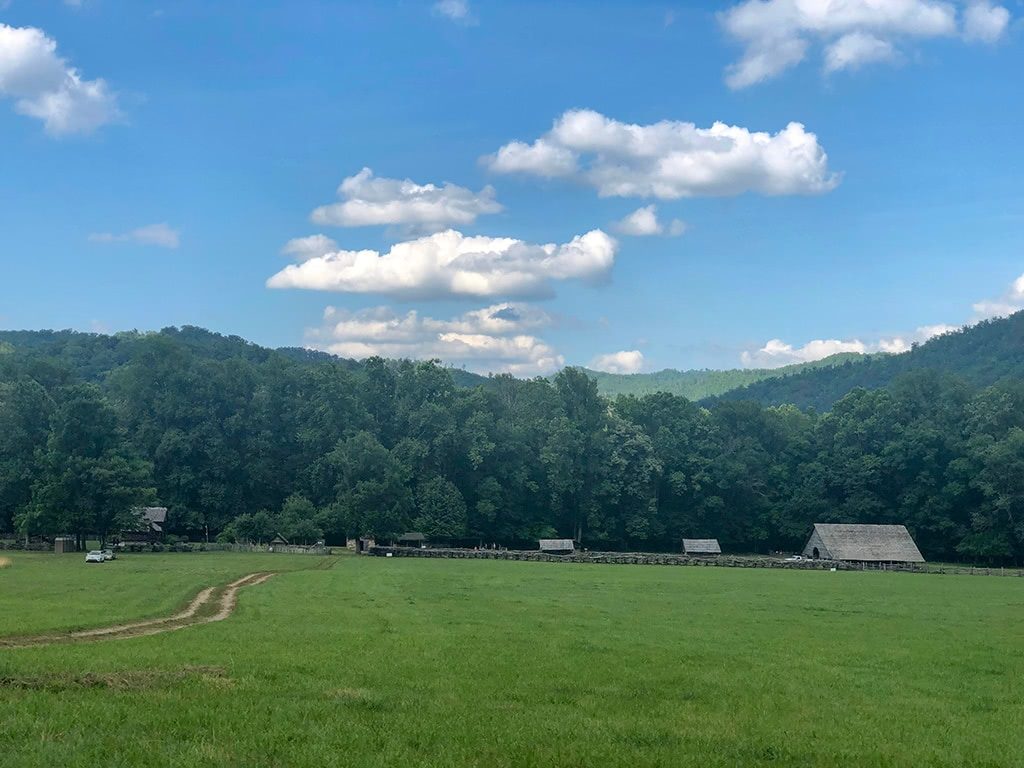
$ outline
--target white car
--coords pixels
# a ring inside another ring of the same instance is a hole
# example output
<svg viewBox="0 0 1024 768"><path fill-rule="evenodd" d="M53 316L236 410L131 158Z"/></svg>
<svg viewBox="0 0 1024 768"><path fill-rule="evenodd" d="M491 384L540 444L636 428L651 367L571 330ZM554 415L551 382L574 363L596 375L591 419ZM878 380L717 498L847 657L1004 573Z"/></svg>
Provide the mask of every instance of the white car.
<svg viewBox="0 0 1024 768"><path fill-rule="evenodd" d="M108 548L101 551L102 554L105 560L112 560L116 559L116 555L114 550Z"/></svg>
<svg viewBox="0 0 1024 768"><path fill-rule="evenodd" d="M800 555L791 555L793 556L786 557L784 561L787 562L802 562L805 558Z"/></svg>
<svg viewBox="0 0 1024 768"><path fill-rule="evenodd" d="M103 563L106 559L103 552L98 550L88 551L85 560L86 563Z"/></svg>

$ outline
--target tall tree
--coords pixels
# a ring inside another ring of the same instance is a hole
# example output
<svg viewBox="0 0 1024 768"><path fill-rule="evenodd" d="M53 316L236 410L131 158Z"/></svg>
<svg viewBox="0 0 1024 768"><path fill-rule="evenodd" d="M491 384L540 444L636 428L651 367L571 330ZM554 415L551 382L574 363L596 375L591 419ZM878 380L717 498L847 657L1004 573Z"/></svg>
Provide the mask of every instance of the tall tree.
<svg viewBox="0 0 1024 768"><path fill-rule="evenodd" d="M23 525L42 524L49 530L73 533L80 547L88 534L96 534L103 545L111 533L136 524L134 509L153 500L156 492L152 486L151 466L128 449L123 432L118 428L114 411L102 398L98 389L92 385L76 385L63 392L64 400L55 411L46 447L39 460L38 477L32 488L33 516L23 518Z"/></svg>

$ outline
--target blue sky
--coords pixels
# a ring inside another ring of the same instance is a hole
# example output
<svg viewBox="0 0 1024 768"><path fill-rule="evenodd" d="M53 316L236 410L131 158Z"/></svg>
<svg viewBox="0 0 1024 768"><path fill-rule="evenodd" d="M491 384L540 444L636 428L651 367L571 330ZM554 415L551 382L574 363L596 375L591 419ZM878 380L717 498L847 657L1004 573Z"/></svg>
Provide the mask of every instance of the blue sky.
<svg viewBox="0 0 1024 768"><path fill-rule="evenodd" d="M1024 194L1021 190L1024 95L1021 4L927 0L772 0L740 3L346 2L153 2L7 0L0 15L0 327L117 330L193 324L274 346L311 345L348 355L438 356L457 366L530 375L577 363L623 371L783 364L846 349L898 350L937 331L1024 306Z"/></svg>

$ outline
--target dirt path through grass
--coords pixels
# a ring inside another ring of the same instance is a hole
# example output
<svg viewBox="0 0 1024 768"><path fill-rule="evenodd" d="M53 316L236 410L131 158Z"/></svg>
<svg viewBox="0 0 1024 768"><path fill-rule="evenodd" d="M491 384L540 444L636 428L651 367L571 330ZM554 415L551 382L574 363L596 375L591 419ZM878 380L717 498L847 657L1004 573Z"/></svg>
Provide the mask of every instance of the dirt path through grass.
<svg viewBox="0 0 1024 768"><path fill-rule="evenodd" d="M221 621L229 617L236 607L238 591L243 587L262 584L273 576L275 572L256 572L238 579L226 585L205 588L198 593L183 610L171 616L92 629L63 633L52 633L30 636L0 637L0 648L12 648L35 647L63 643L71 643L147 636L181 629L199 624Z"/></svg>

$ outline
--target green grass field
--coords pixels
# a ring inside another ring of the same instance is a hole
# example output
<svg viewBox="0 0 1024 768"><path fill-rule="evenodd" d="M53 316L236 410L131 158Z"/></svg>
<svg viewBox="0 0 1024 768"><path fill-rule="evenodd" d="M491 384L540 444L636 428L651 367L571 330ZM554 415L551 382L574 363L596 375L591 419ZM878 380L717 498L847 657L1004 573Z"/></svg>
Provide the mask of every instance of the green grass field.
<svg viewBox="0 0 1024 768"><path fill-rule="evenodd" d="M309 557L220 552L216 553L141 555L123 555L111 563L86 565L82 553L57 556L51 554L7 552L3 555L12 561L12 567L0 570L0 636L87 628L169 614L182 605L204 586L229 580L258 570L288 570L310 566Z"/></svg>
<svg viewBox="0 0 1024 768"><path fill-rule="evenodd" d="M149 637L76 645L0 650L0 765L25 766L627 766L1021 766L1024 753L1024 580L1014 578L341 557L330 570L297 570L241 592L238 610L229 620ZM5 632L76 626L152 614L182 605L199 586L257 570L307 567L310 559L277 556L209 555L138 555L96 568L97 574L45 555L22 555L0 573L0 618Z"/></svg>

